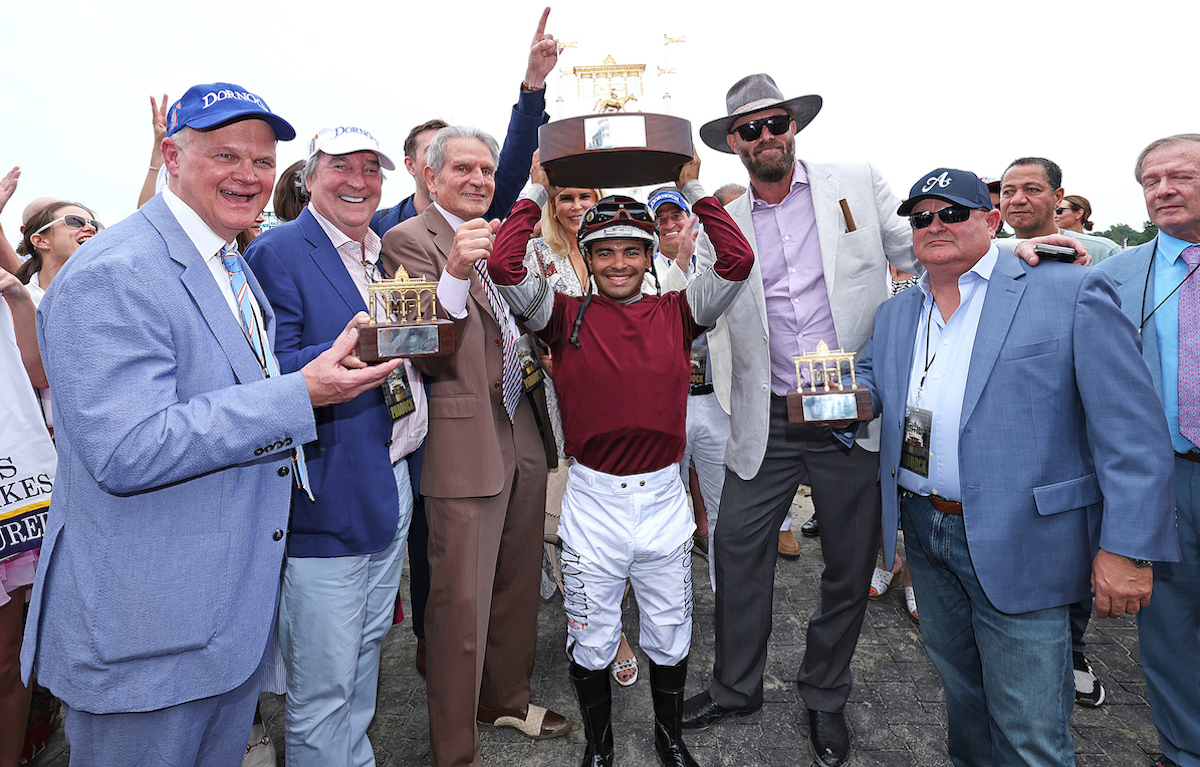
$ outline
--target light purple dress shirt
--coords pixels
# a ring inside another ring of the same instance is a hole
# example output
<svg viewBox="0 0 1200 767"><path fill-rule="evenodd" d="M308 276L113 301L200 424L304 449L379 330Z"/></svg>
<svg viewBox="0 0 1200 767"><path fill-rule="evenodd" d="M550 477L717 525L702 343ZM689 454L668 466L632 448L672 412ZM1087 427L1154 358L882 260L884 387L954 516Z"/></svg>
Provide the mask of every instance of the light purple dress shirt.
<svg viewBox="0 0 1200 767"><path fill-rule="evenodd" d="M825 282L811 189L803 167L796 163L790 190L784 200L774 205L755 198L753 188L749 191L758 261L762 277L768 325L773 393L781 396L796 388L795 365L792 358L804 352L815 351L819 342L824 341L830 349L839 348Z"/></svg>

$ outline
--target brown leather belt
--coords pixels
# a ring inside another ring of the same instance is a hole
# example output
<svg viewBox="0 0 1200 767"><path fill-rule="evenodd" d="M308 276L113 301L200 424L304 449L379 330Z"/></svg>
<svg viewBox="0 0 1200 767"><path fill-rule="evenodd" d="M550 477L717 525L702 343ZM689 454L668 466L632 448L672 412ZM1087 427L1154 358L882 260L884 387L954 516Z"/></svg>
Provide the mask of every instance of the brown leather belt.
<svg viewBox="0 0 1200 767"><path fill-rule="evenodd" d="M963 508L961 502L951 501L932 494L928 499L932 507L939 512L958 516L962 516L963 512Z"/></svg>
<svg viewBox="0 0 1200 767"><path fill-rule="evenodd" d="M1175 452L1176 457L1195 463L1200 463L1200 452L1195 452L1183 453Z"/></svg>

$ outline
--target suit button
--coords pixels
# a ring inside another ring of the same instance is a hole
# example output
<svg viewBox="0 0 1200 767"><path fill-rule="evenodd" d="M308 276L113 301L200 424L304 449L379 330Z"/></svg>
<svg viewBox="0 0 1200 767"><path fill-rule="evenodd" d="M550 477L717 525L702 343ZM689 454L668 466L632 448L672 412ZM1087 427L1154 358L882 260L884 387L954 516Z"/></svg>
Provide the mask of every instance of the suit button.
<svg viewBox="0 0 1200 767"><path fill-rule="evenodd" d="M283 477L287 477L290 471L289 467L283 466L278 469L277 472L278 476Z"/></svg>
<svg viewBox="0 0 1200 767"><path fill-rule="evenodd" d="M498 389L499 391L502 387L502 381L498 381L494 383L494 388Z"/></svg>
<svg viewBox="0 0 1200 767"><path fill-rule="evenodd" d="M276 441L273 446L275 449L279 449L283 447L284 447L284 445L283 441Z"/></svg>
<svg viewBox="0 0 1200 767"><path fill-rule="evenodd" d="M270 444L267 445L262 449L266 452L270 452L274 450L275 446L276 445Z"/></svg>
<svg viewBox="0 0 1200 767"><path fill-rule="evenodd" d="M390 447L393 443L393 439L390 439L386 440L385 445L386 447Z"/></svg>
<svg viewBox="0 0 1200 767"><path fill-rule="evenodd" d="M277 529L273 534L273 539L276 541L280 541L284 536L284 531L281 529Z"/></svg>
<svg viewBox="0 0 1200 767"><path fill-rule="evenodd" d="M767 392L769 391L769 384L762 384L761 389L762 391Z"/></svg>
<svg viewBox="0 0 1200 767"><path fill-rule="evenodd" d="M292 445L293 441L292 438L286 438L283 442L283 446L288 446Z"/></svg>
<svg viewBox="0 0 1200 767"><path fill-rule="evenodd" d="M896 470L893 468L891 471L891 476L894 478L896 475Z"/></svg>
<svg viewBox="0 0 1200 767"><path fill-rule="evenodd" d="M502 346L502 339L498 338L493 340L496 346Z"/></svg>
<svg viewBox="0 0 1200 767"><path fill-rule="evenodd" d="M264 453L264 449L260 447L260 448L255 449L254 454L256 457L260 456Z"/></svg>

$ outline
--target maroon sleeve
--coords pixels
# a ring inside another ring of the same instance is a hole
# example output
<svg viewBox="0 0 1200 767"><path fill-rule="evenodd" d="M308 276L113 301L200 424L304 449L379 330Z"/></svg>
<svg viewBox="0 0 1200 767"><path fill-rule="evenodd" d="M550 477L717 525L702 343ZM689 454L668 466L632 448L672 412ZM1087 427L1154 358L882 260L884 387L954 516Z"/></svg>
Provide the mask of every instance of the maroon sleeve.
<svg viewBox="0 0 1200 767"><path fill-rule="evenodd" d="M716 257L714 269L723 278L730 281L743 281L749 276L753 263L754 253L741 230L713 195L697 201L693 206L693 210L704 227L704 231L712 242Z"/></svg>
<svg viewBox="0 0 1200 767"><path fill-rule="evenodd" d="M535 225L541 214L540 208L531 199L521 199L514 206L497 233L492 252L488 259L488 271L494 283L498 285L517 285L524 279L526 272L523 263L527 245Z"/></svg>

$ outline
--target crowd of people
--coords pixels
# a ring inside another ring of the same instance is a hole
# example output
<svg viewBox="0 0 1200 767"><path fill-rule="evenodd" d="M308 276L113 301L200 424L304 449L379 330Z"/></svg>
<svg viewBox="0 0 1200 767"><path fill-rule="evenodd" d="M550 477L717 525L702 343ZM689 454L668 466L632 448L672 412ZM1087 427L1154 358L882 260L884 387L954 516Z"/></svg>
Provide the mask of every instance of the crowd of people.
<svg viewBox="0 0 1200 767"><path fill-rule="evenodd" d="M508 727L537 740L584 730L584 767L616 763L610 680L627 687L640 678L620 607L628 589L636 600L654 715L654 749L664 766L694 767L686 736L761 711L777 556L797 556L790 507L800 485L810 488L824 568L797 678L813 759L822 767L848 765L854 752L845 719L853 658L868 602L898 587L946 692L949 759L956 765L1074 765L1070 708L1105 703L1083 641L1089 619L1136 615L1150 707L1166 765L1200 766L1200 522L1200 187L1200 134L1170 136L1147 145L1134 166L1157 238L1131 250L1093 235L1089 199L1064 193L1062 168L1046 157L1018 157L998 179L941 166L917 179L903 202L871 164L797 160L793 139L823 108L820 96L787 97L768 74L747 75L728 89L724 113L699 128L704 145L740 157L749 180L707 193L696 158L644 201L594 188L552 186L536 152L547 78L558 58L542 13L503 143L479 129L432 120L413 127L397 157L366 127L334 123L310 132L305 159L277 173L275 145L298 134L260 95L230 82L195 85L176 101L151 99L155 140L137 211L106 228L84 204L40 197L25 208L17 249L0 232L0 412L0 767L31 759L63 716L72 765L274 765L277 755L256 708L261 690L285 695L284 753L288 765L370 765L382 639L406 615L398 592L407 555L417 668L427 677L431 762L438 767L480 765L480 730ZM436 312L453 326L453 351L368 364L359 357L377 281L400 275L437 285ZM789 413L788 393L813 382L792 360L823 345L856 353L856 380L870 391L875 421L802 422ZM576 714L539 707L531 684L542 572L561 590ZM708 687L687 697L694 555L706 559L715 599L715 662ZM402 162L417 190L393 208L381 208L384 178ZM20 171L0 178L0 210L14 196ZM268 203L282 224L263 231Z"/></svg>

